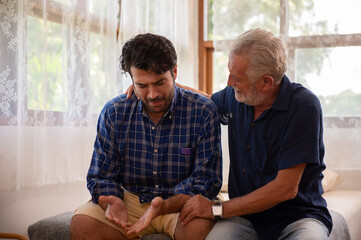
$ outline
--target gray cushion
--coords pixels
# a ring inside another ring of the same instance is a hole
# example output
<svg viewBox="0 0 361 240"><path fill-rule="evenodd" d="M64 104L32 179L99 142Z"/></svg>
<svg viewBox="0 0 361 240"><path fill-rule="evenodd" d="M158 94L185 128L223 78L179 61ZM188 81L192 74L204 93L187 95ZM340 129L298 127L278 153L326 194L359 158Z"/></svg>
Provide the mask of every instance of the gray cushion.
<svg viewBox="0 0 361 240"><path fill-rule="evenodd" d="M152 235L147 235L141 238L141 240L172 240L172 238L167 235L163 234L150 234Z"/></svg>
<svg viewBox="0 0 361 240"><path fill-rule="evenodd" d="M344 218L341 214L335 211L329 210L330 213L332 218L333 223L333 227L330 234L329 239L330 240L341 240L339 239L345 240L349 240L351 239L348 227Z"/></svg>
<svg viewBox="0 0 361 240"><path fill-rule="evenodd" d="M30 240L55 240L53 239L62 240L71 240L70 233L70 225L71 219L73 215L73 212L66 212L61 214L51 217L40 220L33 224L28 227L28 234Z"/></svg>
<svg viewBox="0 0 361 240"><path fill-rule="evenodd" d="M71 240L70 231L70 225L71 219L73 215L73 212L67 212L40 220L33 224L28 227L28 234L30 240ZM154 234L148 235L143 237L142 240L170 240L171 238L164 234Z"/></svg>

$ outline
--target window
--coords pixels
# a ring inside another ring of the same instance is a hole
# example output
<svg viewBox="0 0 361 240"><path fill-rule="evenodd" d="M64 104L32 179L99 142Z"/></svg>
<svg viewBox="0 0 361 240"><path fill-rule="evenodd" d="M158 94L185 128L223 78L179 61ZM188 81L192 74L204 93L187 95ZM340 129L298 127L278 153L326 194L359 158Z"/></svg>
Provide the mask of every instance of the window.
<svg viewBox="0 0 361 240"><path fill-rule="evenodd" d="M0 83L6 88L0 88L0 125L22 125L31 126L40 125L52 126L56 125L63 126L87 126L96 122L97 116L104 103L117 93L117 83L119 82L117 60L119 52L117 46L117 29L119 21L119 0L104 1L100 0L77 1L63 0L32 0L28 1L2 1L0 10L1 16L0 33L2 44L0 51Z"/></svg>
<svg viewBox="0 0 361 240"><path fill-rule="evenodd" d="M67 100L67 81L63 74L63 69L67 69L67 62L63 60L62 53L65 48L61 35L58 34L62 32L61 25L55 22L47 22L46 27L44 24L44 20L34 16L27 16L26 27L28 43L27 48L27 77L28 81L27 100L27 110L34 110L67 111L68 107Z"/></svg>
<svg viewBox="0 0 361 240"><path fill-rule="evenodd" d="M310 89L318 95L322 105L325 117L361 117L361 66L357 58L361 52L361 47L349 46L351 47L310 48L306 48L296 49L295 56L296 82L299 82ZM313 67L311 64L315 61L320 61L319 66L311 71ZM313 59L310 64L306 59ZM314 56L320 58L315 60Z"/></svg>
<svg viewBox="0 0 361 240"><path fill-rule="evenodd" d="M204 62L213 62L212 70L204 81L207 86L212 86L210 93L225 88L228 74L227 64L228 60L228 50L234 38L249 29L259 27L269 30L283 39L287 46L289 61L287 74L292 81L299 82L314 92L319 98L323 108L326 124L340 124L346 127L352 127L352 119L361 117L361 66L358 59L361 52L361 26L355 23L361 22L361 15L357 12L361 7L361 2L357 0L338 1L334 0L246 0L242 1L232 0L221 1L215 0L204 0L202 9L205 23L205 27L201 29L202 39L200 45L204 49L212 49L213 53L209 59L205 58ZM200 73L204 65L200 65Z"/></svg>
<svg viewBox="0 0 361 240"><path fill-rule="evenodd" d="M109 92L111 87L107 83L108 77L105 70L103 55L101 54L102 45L107 43L104 38L115 36L115 32L107 35L107 25L109 21L116 23L117 19L107 19L106 6L101 0L80 1L74 2L66 0L47 0L44 5L37 3L38 5L34 7L34 12L29 14L26 21L27 25L27 38L28 44L27 57L28 79L28 109L33 110L38 110L57 111L64 112L69 110L68 101L72 98L78 98L72 100L85 101L89 98L96 100L88 106L90 111L97 115L104 104L104 93ZM75 89L88 89L80 95L81 90L76 93L70 93L67 78L78 78ZM74 18L68 11L75 11L78 16ZM75 42L76 50L72 49L71 42ZM117 1L113 1L113 6L117 5ZM44 11L48 15L44 19ZM75 37L71 35L75 33Z"/></svg>

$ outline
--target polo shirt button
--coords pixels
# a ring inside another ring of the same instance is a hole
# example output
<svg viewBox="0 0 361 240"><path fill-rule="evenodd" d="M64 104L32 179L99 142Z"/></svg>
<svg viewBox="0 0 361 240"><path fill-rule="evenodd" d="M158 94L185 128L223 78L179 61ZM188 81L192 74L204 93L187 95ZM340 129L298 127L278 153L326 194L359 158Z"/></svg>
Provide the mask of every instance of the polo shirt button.
<svg viewBox="0 0 361 240"><path fill-rule="evenodd" d="M159 151L156 149L154 149L154 152L157 153Z"/></svg>
<svg viewBox="0 0 361 240"><path fill-rule="evenodd" d="M247 171L244 169L241 171L244 173Z"/></svg>
<svg viewBox="0 0 361 240"><path fill-rule="evenodd" d="M254 127L256 125L253 121L250 125L252 126L250 127Z"/></svg>
<svg viewBox="0 0 361 240"><path fill-rule="evenodd" d="M250 146L248 144L246 148L248 149L246 150L250 150Z"/></svg>
<svg viewBox="0 0 361 240"><path fill-rule="evenodd" d="M155 188L159 188L159 185L155 185Z"/></svg>
<svg viewBox="0 0 361 240"><path fill-rule="evenodd" d="M152 129L153 130L156 128L153 126Z"/></svg>

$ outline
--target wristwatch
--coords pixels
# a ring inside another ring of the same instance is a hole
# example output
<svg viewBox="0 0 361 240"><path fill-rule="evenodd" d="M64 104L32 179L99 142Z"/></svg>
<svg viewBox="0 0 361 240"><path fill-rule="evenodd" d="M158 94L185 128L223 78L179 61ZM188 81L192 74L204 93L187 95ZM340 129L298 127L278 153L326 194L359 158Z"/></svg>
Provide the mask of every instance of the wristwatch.
<svg viewBox="0 0 361 240"><path fill-rule="evenodd" d="M222 217L223 212L223 208L222 203L214 203L216 204L212 205L212 213L214 218L217 219L221 219Z"/></svg>

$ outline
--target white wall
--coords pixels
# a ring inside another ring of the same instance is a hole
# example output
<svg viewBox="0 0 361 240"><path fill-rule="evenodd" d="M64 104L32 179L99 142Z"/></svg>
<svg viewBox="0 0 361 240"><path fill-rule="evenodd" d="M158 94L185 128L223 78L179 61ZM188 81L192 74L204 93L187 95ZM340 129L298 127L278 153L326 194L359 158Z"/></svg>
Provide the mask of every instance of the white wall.
<svg viewBox="0 0 361 240"><path fill-rule="evenodd" d="M49 217L67 211L73 211L79 206L90 199L90 195L86 187L85 177L90 163L96 131L96 127L81 128L61 127L28 127L0 126L0 228L0 232L9 232L21 234L27 236L27 230L28 226L43 218Z"/></svg>
<svg viewBox="0 0 361 240"><path fill-rule="evenodd" d="M8 232L20 234L27 236L27 230L28 226L41 219L68 211L74 211L76 208L90 199L90 195L86 187L86 182L78 182L76 183L72 183L52 185L16 191L4 191L0 192L0 232Z"/></svg>
<svg viewBox="0 0 361 240"><path fill-rule="evenodd" d="M96 136L96 126L82 127L52 127L30 126L0 126L0 190L10 190L61 183L84 181L86 176L92 154L94 141Z"/></svg>

